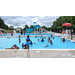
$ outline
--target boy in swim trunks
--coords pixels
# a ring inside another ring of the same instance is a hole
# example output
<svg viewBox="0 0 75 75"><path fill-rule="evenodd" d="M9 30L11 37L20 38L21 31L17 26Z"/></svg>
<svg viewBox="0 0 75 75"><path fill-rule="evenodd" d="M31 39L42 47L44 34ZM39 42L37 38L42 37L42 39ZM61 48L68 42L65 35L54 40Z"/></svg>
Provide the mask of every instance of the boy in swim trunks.
<svg viewBox="0 0 75 75"><path fill-rule="evenodd" d="M22 43L22 50L24 47L24 43Z"/></svg>

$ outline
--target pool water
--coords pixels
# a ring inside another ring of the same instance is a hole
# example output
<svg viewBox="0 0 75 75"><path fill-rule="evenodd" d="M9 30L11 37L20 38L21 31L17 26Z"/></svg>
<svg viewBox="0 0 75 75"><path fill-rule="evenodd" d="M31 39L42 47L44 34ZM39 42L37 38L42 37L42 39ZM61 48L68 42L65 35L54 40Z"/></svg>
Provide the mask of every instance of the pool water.
<svg viewBox="0 0 75 75"><path fill-rule="evenodd" d="M54 37L54 39L53 39L50 37L53 43L53 45L49 44L51 43L47 41L47 37L43 36L40 38L41 37L34 38L36 37L30 37L31 41L32 39L33 45L30 45L30 49L75 49L75 43L71 42L72 41L67 40L64 42L61 41L61 38L53 35ZM21 43L19 43L19 38L17 37L10 38L12 37L8 38L0 38L0 46L1 48L0 49L11 48L11 45L12 47L15 43L21 50L22 48L22 43L26 44L26 37L21 37ZM44 42L41 42L41 39L44 38ZM46 34L48 36L52 36L50 34ZM47 45L48 43L48 47L44 47ZM36 44L34 44L35 41ZM38 41L39 38L39 43Z"/></svg>

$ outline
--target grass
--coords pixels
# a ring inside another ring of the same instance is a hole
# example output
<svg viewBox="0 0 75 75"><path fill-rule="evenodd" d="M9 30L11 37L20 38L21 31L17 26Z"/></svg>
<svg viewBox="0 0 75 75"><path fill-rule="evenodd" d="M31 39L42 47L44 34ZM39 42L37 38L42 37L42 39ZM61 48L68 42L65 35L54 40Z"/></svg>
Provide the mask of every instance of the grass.
<svg viewBox="0 0 75 75"><path fill-rule="evenodd" d="M4 33L8 32L6 33L10 33L14 30L3 30Z"/></svg>

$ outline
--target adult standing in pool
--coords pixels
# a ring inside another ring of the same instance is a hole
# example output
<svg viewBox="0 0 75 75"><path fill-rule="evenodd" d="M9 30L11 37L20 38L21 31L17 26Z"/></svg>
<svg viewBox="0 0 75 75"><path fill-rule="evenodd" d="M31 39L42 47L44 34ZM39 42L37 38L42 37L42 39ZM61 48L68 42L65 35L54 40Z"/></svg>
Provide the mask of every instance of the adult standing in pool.
<svg viewBox="0 0 75 75"><path fill-rule="evenodd" d="M22 36L22 32L21 30L21 34Z"/></svg>

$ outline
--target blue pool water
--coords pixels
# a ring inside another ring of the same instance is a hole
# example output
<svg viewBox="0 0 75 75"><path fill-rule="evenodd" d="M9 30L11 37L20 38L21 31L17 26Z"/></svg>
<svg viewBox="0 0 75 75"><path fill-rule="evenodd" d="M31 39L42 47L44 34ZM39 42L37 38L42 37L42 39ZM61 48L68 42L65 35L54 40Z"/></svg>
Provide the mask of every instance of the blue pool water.
<svg viewBox="0 0 75 75"><path fill-rule="evenodd" d="M47 36L45 39L45 36L43 36L44 40L44 42L41 42L41 38L40 37L34 38L36 37L30 37L31 41L32 39L33 45L31 46L30 44L30 49L75 49L75 43L72 42L68 40L65 41L67 42L62 42L60 37L54 36L53 34L54 38L53 40L51 37L51 39L53 43L53 45L49 44L51 43L47 41ZM25 45L26 41L26 37L21 37L21 43L19 43L19 38L18 37L14 38L15 37L11 38L12 37L8 38L0 38L0 48L1 46L0 50L1 49L9 48L15 44L21 49L22 49L22 43L24 43ZM49 46L48 47L44 47L48 44ZM45 34L48 36L50 36L50 34ZM36 44L34 44L35 41ZM39 43L38 41L39 38Z"/></svg>

